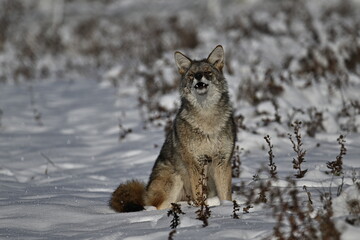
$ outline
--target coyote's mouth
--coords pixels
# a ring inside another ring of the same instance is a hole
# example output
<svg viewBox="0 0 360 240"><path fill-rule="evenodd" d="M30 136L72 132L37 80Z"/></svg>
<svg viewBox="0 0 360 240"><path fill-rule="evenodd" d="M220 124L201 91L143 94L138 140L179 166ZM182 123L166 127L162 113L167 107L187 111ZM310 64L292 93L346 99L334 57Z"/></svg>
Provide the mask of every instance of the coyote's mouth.
<svg viewBox="0 0 360 240"><path fill-rule="evenodd" d="M208 87L209 85L203 82L199 82L197 83L196 83L194 87L196 90L198 94L202 95L207 93L208 89Z"/></svg>

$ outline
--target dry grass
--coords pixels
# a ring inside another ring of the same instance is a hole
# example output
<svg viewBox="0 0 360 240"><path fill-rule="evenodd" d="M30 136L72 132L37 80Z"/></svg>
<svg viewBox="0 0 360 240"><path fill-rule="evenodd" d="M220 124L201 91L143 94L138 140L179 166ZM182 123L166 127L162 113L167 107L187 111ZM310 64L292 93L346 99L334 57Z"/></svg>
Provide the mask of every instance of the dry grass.
<svg viewBox="0 0 360 240"><path fill-rule="evenodd" d="M269 135L268 135L264 137L264 138L269 148L268 154L269 158L269 165L268 163L269 169L269 173L271 178L276 179L277 179L277 170L276 172L277 167L274 161L274 157L275 157L273 153L273 145L271 143L271 139Z"/></svg>
<svg viewBox="0 0 360 240"><path fill-rule="evenodd" d="M293 149L296 154L296 158L293 158L293 169L298 170L296 174L294 175L298 178L302 178L306 174L307 170L308 169L302 170L302 165L305 161L305 156L306 152L307 151L302 148L303 144L302 140L302 136L300 132L302 122L298 121L294 121L296 122L292 125L294 129L294 133L296 141L292 139L294 137L290 134L288 134L290 140L292 144Z"/></svg>
<svg viewBox="0 0 360 240"><path fill-rule="evenodd" d="M346 155L347 150L345 146L345 137L342 135L341 134L337 140L340 147L340 152L337 156L335 161L327 162L327 167L331 170L330 173L336 176L339 176L343 174L343 161L344 155Z"/></svg>
<svg viewBox="0 0 360 240"><path fill-rule="evenodd" d="M173 217L171 221L170 228L174 229L178 227L179 224L180 226L180 219L179 214L185 214L181 209L181 204L171 203L171 208L168 212L167 215L168 217L171 216Z"/></svg>
<svg viewBox="0 0 360 240"><path fill-rule="evenodd" d="M206 201L207 201L208 190L207 186L208 178L206 175L205 170L206 172L206 167L205 167L211 159L204 159L202 162L200 178L198 182L197 188L196 197L195 201L197 206L199 206L199 208L196 212L197 216L197 219L201 220L203 223L203 227L207 227L209 223L208 222L208 218L211 216L211 212L209 206Z"/></svg>

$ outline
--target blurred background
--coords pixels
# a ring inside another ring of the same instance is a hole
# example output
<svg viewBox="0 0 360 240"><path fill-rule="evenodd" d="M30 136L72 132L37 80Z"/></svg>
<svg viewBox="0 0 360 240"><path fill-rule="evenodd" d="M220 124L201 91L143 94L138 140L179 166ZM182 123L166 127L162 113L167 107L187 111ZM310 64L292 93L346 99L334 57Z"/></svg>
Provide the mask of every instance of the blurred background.
<svg viewBox="0 0 360 240"><path fill-rule="evenodd" d="M245 130L254 131L261 126L283 123L289 127L295 118L304 120L308 136L315 136L317 132L358 132L360 105L358 92L360 84L360 18L358 0L329 0L311 1L289 0L280 1L238 0L181 1L169 0L106 0L102 1L86 0L0 0L0 84L18 84L31 81L48 81L89 79L109 82L116 88L132 85L138 88L138 101L149 113L148 119L167 118L173 114L178 103L174 99L174 105L164 100L164 96L171 96L177 91L178 79L173 59L173 51L180 50L194 58L204 58L218 44L222 44L226 51L225 75L228 80L236 111L238 126ZM245 107L256 107L248 111Z"/></svg>
<svg viewBox="0 0 360 240"><path fill-rule="evenodd" d="M359 200L360 152L360 0L354 0L81 0L0 0L0 235L10 239L122 239L129 237L152 239L166 238L170 221L165 212L151 211L135 215L114 214L107 206L110 195L119 183L132 179L146 181L179 105L178 89L180 77L176 70L173 54L177 49L191 58L204 58L220 43L225 49L225 76L234 108L238 139L232 163L234 193L245 212L249 212L252 203L260 203L251 215L241 215L240 222L230 219L231 207L227 205L211 209L214 213L209 227L201 232L194 213L183 219L187 222L174 238L218 239L224 237L232 238L263 239L273 234L284 239L282 225L291 227L291 233L303 231L310 236L337 237L333 222L334 218L343 239L357 239L359 228L344 224L359 226ZM274 170L278 166L279 181L270 179L267 169ZM306 152L306 162L302 171L294 158L303 159ZM293 181L295 170L299 170L304 178ZM296 140L300 150L296 150L289 138ZM314 203L313 207L309 191L301 187L306 185L311 192ZM356 217L349 220L349 212Z"/></svg>

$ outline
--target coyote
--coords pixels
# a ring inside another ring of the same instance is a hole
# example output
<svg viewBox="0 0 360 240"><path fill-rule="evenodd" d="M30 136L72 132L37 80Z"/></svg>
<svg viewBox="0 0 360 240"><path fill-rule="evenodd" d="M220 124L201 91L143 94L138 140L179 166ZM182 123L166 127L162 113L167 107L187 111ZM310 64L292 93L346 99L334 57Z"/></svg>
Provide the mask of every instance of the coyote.
<svg viewBox="0 0 360 240"><path fill-rule="evenodd" d="M233 110L229 100L228 87L222 72L224 64L224 51L222 46L218 45L209 55L207 59L199 60L192 60L177 50L174 55L178 71L181 76L180 88L181 106L173 122L172 128L168 134L153 168L147 185L135 180L130 181L120 185L113 193L109 203L111 208L119 212L128 212L144 210L144 206L154 206L158 209L165 209L170 207L172 203L191 199L196 205L199 192L199 183L202 171L207 179L207 197L219 196L220 201L232 200L231 191L231 160L236 138L236 130L233 115Z"/></svg>

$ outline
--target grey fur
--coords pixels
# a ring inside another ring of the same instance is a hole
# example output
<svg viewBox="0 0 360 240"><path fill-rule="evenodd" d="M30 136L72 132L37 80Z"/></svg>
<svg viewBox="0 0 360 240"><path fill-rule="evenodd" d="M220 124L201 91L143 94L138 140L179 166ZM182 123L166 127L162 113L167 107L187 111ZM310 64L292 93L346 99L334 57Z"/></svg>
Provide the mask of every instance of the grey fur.
<svg viewBox="0 0 360 240"><path fill-rule="evenodd" d="M172 130L168 134L153 168L144 198L145 205L152 205L160 209L168 208L172 202L184 200L189 196L196 202L196 188L199 182L202 162L206 159L211 161L207 164L206 174L209 180L207 185L209 196L216 195L222 200L231 200L231 160L236 138L236 130L233 118L233 111L230 103L227 83L222 72L224 64L224 49L219 44L210 54L208 58L199 61L190 59L180 52L175 52L175 61L181 76L180 90L181 106L173 122Z"/></svg>

